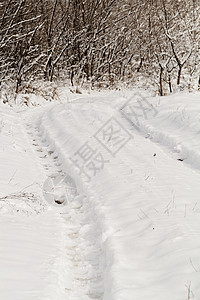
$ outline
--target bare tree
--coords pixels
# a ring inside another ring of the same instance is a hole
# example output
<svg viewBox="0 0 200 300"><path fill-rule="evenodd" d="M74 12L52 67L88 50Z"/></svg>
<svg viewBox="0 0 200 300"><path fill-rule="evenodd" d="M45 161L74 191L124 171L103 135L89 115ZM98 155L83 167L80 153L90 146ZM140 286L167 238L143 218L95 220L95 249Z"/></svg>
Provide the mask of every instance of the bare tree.
<svg viewBox="0 0 200 300"><path fill-rule="evenodd" d="M102 84L109 86L118 82L135 82L141 77L145 78L158 86L158 93L162 95L173 90L182 83L191 85L193 81L199 82L200 48L200 4L198 0L142 0L35 0L2 0L0 4L0 82L11 80L15 81L15 91L20 92L22 83L34 79L43 79L50 81L67 77L73 85L89 82L91 85Z"/></svg>

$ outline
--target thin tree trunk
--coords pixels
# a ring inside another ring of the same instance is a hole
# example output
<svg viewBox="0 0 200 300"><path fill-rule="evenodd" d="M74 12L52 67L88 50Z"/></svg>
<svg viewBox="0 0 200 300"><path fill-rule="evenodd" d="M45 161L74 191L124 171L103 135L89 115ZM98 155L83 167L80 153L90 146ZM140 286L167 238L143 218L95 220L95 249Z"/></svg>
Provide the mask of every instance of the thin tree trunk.
<svg viewBox="0 0 200 300"><path fill-rule="evenodd" d="M159 88L160 96L163 96L163 73L164 69L160 64L160 69L159 84Z"/></svg>
<svg viewBox="0 0 200 300"><path fill-rule="evenodd" d="M177 85L180 85L181 78L181 74L183 65L179 65L178 74L177 81Z"/></svg>
<svg viewBox="0 0 200 300"><path fill-rule="evenodd" d="M168 80L169 90L171 94L173 92L172 87L171 78L171 74L168 74Z"/></svg>

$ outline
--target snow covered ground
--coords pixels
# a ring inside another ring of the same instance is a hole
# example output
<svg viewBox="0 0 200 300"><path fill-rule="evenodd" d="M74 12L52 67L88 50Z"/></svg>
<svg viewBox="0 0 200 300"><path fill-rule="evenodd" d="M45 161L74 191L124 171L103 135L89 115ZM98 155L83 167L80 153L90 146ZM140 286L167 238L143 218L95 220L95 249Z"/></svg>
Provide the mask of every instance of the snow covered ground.
<svg viewBox="0 0 200 300"><path fill-rule="evenodd" d="M40 106L27 108L21 105L11 108L0 104L0 221L2 230L0 232L0 298L5 300L18 299L22 300L37 299L92 299L113 300L152 299L167 300L200 299L200 242L199 238L200 226L199 220L200 212L199 196L200 190L200 94L180 93L172 96L151 98L138 91L92 93L88 95L73 96L63 90L61 103L44 103Z"/></svg>

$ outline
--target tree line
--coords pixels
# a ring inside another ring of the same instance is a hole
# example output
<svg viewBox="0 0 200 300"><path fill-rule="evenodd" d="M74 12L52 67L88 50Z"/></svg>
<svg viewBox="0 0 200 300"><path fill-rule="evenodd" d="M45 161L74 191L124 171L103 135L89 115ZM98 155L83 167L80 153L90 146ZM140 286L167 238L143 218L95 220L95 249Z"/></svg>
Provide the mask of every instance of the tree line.
<svg viewBox="0 0 200 300"><path fill-rule="evenodd" d="M200 60L200 4L198 0L70 0L1 0L0 5L0 87L5 82L11 81L15 82L15 92L19 92L24 83L39 79L50 81L69 79L72 85L88 83L92 86L103 84L109 86L115 85L121 82L131 83L143 78L147 82L153 83L157 88L160 95L171 92L179 86L184 85L191 86L200 84L199 74Z"/></svg>

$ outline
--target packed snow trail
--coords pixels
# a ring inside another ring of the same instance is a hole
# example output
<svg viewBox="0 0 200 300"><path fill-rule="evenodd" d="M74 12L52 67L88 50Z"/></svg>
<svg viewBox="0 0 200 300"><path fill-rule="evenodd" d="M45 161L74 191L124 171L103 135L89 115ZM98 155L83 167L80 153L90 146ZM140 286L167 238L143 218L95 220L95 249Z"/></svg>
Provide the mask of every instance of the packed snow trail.
<svg viewBox="0 0 200 300"><path fill-rule="evenodd" d="M48 205L42 198L42 194L41 185L45 177L35 159L33 151L26 134L24 124L21 118L21 112L23 108L12 109L4 105L0 105L0 177L0 224L1 228L0 233L0 299L9 300L13 299L17 300L54 299L62 299L62 290L59 285L62 281L63 273L62 269L63 261L63 241L64 227L61 218L52 211L48 210Z"/></svg>
<svg viewBox="0 0 200 300"><path fill-rule="evenodd" d="M70 103L58 105L53 104L16 114L1 106L1 113L3 117L2 146L0 156L4 166L1 170L1 178L2 196L9 194L6 185L10 184L9 197L1 202L1 222L6 231L1 233L0 270L8 270L6 277L0 272L0 297L5 300L16 299L24 300L37 299L47 300L64 299L140 300L153 299L165 300L200 299L199 263L200 231L199 217L200 211L199 196L200 192L199 125L198 113L200 109L197 95L186 94L178 96L148 99L159 113L140 120L137 130L121 113L120 108L127 102L122 92L120 97L113 93L82 96ZM57 174L74 180L78 195L59 207L48 206L48 200L44 194L45 182L54 178ZM31 267L28 275L24 268L24 262ZM39 280L34 280L33 275L37 276ZM20 274L18 282L16 274ZM17 249L16 255L12 249Z"/></svg>
<svg viewBox="0 0 200 300"><path fill-rule="evenodd" d="M97 214L97 220L101 224L103 245L106 256L104 299L108 300L157 299L167 300L172 299L179 300L187 298L188 294L195 299L200 299L199 276L199 252L200 242L198 238L200 229L199 220L199 214L200 174L180 161L169 150L154 143L148 138L148 134L143 134L131 126L122 116L119 109L125 99L98 98L86 97L69 105L57 106L43 115L42 127L58 150L62 162L77 181L77 185L87 187L87 195L93 201ZM133 137L120 150L114 157L102 145L96 137L111 117L118 121L122 129L129 130ZM106 161L100 171L88 182L87 177L77 166L76 159L80 149L88 145L97 153L102 153ZM177 141L184 143L184 136L179 135ZM154 118L144 121L150 125Z"/></svg>
<svg viewBox="0 0 200 300"><path fill-rule="evenodd" d="M77 190L77 194L73 197L66 200L66 205L60 208L59 203L54 209L61 214L65 224L65 236L63 242L66 248L64 256L65 262L65 277L64 286L66 299L81 299L85 300L94 299L102 299L103 293L103 255L100 243L100 229L95 221L95 214L87 198ZM39 159L40 163L45 169L47 178L53 178L57 176L67 177L67 171L64 167L57 151L48 136L40 127L40 117L37 121L27 124L29 134L31 138L33 147L34 147Z"/></svg>
<svg viewBox="0 0 200 300"><path fill-rule="evenodd" d="M86 299L102 299L103 293L103 280L104 258L100 243L101 232L95 219L95 213L87 198L80 193L75 196L71 202L67 201L67 206L49 206L44 192L45 182L58 175L66 178L66 171L52 146L48 144L40 128L40 119L44 109L35 109L31 111L14 113L14 111L7 109L9 115L6 115L4 107L2 108L3 126L1 144L1 189L0 210L1 216L0 223L3 230L0 234L0 271L1 282L0 287L0 298L5 300L16 299L23 300L34 299Z"/></svg>

